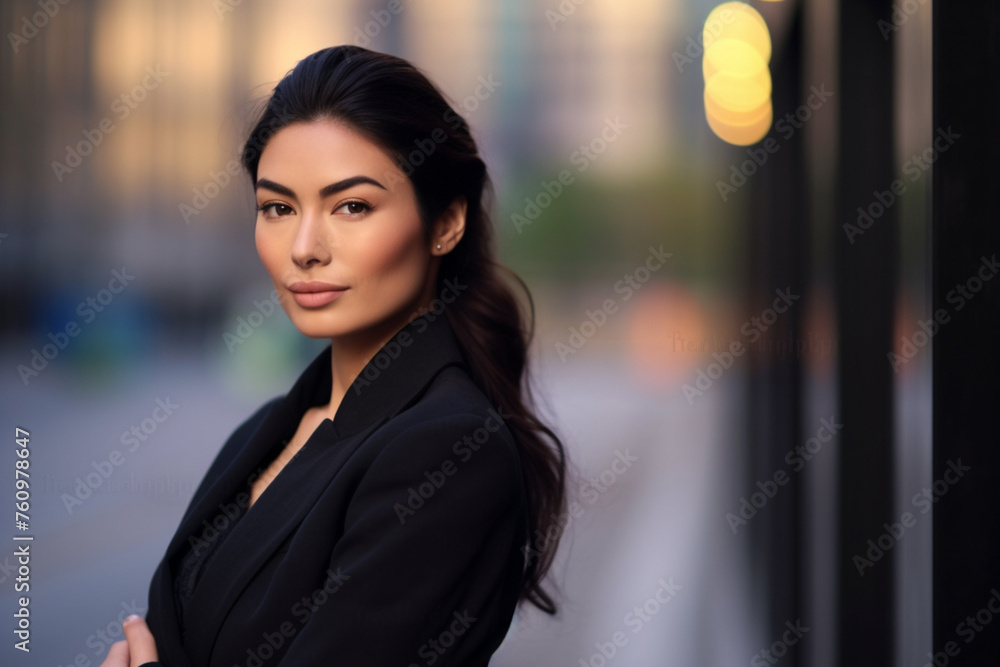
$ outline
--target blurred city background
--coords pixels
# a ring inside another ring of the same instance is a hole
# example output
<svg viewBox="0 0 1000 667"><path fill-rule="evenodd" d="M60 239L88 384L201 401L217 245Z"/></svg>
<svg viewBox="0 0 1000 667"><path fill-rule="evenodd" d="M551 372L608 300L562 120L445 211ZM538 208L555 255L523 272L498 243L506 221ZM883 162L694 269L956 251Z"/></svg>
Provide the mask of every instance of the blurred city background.
<svg viewBox="0 0 1000 667"><path fill-rule="evenodd" d="M811 450L823 423L838 423L838 336L833 247L845 241L835 205L842 51L836 37L837 5L833 0L750 2L766 21L772 46L773 116L770 150L724 142L706 121L703 28L716 0L366 1L118 0L41 3L9 0L0 9L6 44L0 59L0 271L2 424L29 429L32 443L32 654L0 647L2 664L69 665L81 656L100 665L126 606L144 614L150 578L200 478L230 432L264 401L284 392L325 343L302 337L269 298L272 286L254 251L252 191L245 174L231 170L253 105L302 57L332 44L353 43L407 58L428 74L472 125L497 187L495 223L502 261L523 276L535 297L534 377L543 412L562 434L578 477L614 481L591 503L579 483L570 492L587 510L570 523L553 573L562 611L554 619L525 607L491 665L745 665L780 641L785 620L811 628L784 664L837 665L837 461L840 434ZM929 315L929 172L912 179L903 170L931 142L930 2L891 28L895 54L890 116L893 174L908 184L895 209L900 241L890 318L895 345ZM931 480L929 349L892 372L894 506L902 507ZM918 664L930 649L931 521L921 516L893 552L897 622L890 629L899 664ZM82 501L78 487L119 447L121 434L151 417L159 399L179 405ZM671 580L682 588L636 631L623 620ZM10 625L14 545L0 547L0 602ZM778 470L795 479L752 513L740 503L768 486ZM621 475L601 476L626 449L639 461ZM601 657L601 646L620 630L629 637L612 658ZM784 457L796 445L812 452L797 470ZM782 529L789 520L798 527L793 559ZM598 323L588 316L610 298L617 308ZM767 312L782 294L795 294L786 310ZM750 354L725 361L732 344L741 342ZM654 271L645 262L655 251L670 254ZM13 481L4 473L0 498L13 498ZM875 242L873 227L851 243ZM253 331L234 347L226 335ZM553 189L565 169L573 182ZM773 202L798 202L792 213Z"/></svg>

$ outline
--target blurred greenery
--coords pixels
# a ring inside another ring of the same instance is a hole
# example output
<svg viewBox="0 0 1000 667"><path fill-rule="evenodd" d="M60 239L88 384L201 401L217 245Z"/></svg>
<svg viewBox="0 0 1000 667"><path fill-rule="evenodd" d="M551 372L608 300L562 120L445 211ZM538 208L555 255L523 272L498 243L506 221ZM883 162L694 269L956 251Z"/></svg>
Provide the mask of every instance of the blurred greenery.
<svg viewBox="0 0 1000 667"><path fill-rule="evenodd" d="M711 178L693 168L682 168L685 159L675 159L636 178L611 180L597 176L578 176L538 217L518 230L512 215L523 215L528 203L544 191L542 181L553 182L559 171L533 171L500 193L496 223L501 258L522 276L547 280L557 288L571 289L579 280L616 274L631 262L642 262L653 240L674 255L661 277L672 277L680 281L715 286L738 279L741 263L734 256L741 243L744 211L740 201L722 202L715 190L705 188Z"/></svg>

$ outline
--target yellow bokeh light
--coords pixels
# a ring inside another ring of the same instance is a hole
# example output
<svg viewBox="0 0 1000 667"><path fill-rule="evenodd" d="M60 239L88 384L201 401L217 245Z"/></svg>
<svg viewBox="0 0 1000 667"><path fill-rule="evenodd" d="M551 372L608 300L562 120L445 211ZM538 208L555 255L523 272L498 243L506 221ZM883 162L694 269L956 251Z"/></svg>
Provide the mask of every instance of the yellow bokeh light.
<svg viewBox="0 0 1000 667"><path fill-rule="evenodd" d="M773 121L772 86L769 64L772 45L767 24L757 10L744 2L726 2L717 6L706 19L703 31L704 52L702 70L705 83L704 100L706 118L711 129L722 140L735 145L747 145L755 143L766 135Z"/></svg>
<svg viewBox="0 0 1000 667"><path fill-rule="evenodd" d="M706 19L703 31L703 37L706 50L710 49L721 40L732 39L742 41L750 45L768 64L771 56L771 39L767 25L760 13L747 3L734 1L721 4L714 9Z"/></svg>
<svg viewBox="0 0 1000 667"><path fill-rule="evenodd" d="M770 100L768 100L763 114L759 119L748 124L732 124L714 116L706 110L706 118L710 127L717 136L728 143L743 146L754 144L766 136L773 120L773 112Z"/></svg>
<svg viewBox="0 0 1000 667"><path fill-rule="evenodd" d="M725 39L715 42L705 53L703 59L703 75L706 82L710 81L715 75L720 73L737 78L747 78L758 82L760 86L770 88L770 76L767 64L757 51L745 41L734 39Z"/></svg>
<svg viewBox="0 0 1000 667"><path fill-rule="evenodd" d="M723 123L734 125L749 125L757 123L762 117L766 115L771 107L771 97L764 98L758 106L747 110L735 111L719 104L716 99L705 92L704 101L706 114Z"/></svg>
<svg viewBox="0 0 1000 667"><path fill-rule="evenodd" d="M705 97L711 97L716 104L726 110L739 113L752 112L770 99L771 91L771 81L769 71L763 83L758 79L753 79L737 76L733 76L725 72L719 72L706 82L705 91Z"/></svg>

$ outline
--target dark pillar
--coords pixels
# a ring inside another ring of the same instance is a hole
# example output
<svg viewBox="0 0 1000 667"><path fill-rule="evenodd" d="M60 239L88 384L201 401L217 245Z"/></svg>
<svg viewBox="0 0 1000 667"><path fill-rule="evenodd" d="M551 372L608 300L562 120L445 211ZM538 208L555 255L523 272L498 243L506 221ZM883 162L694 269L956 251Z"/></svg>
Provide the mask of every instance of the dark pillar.
<svg viewBox="0 0 1000 667"><path fill-rule="evenodd" d="M770 65L774 124L766 139L750 148L763 153L762 145L769 140L779 145L757 172L752 193L748 240L748 315L758 318L774 305L777 290L797 297L750 348L749 361L748 423L751 456L748 487L758 492L757 483L773 480L777 470L788 474L788 481L755 519L751 536L754 562L766 573L761 599L767 599L765 641L778 641L787 630L786 623L811 623L804 615L803 583L802 476L791 474L784 455L802 442L802 384L801 358L794 353L796 341L802 339L802 321L809 298L805 268L809 252L804 151L805 131L798 120L789 126L786 115L794 116L809 95L802 92L802 5L794 6L784 38L776 44ZM795 642L781 660L790 667L805 664L803 643ZM795 130L791 137L775 128L779 121ZM739 150L737 164L749 158L745 150Z"/></svg>
<svg viewBox="0 0 1000 667"><path fill-rule="evenodd" d="M997 416L1000 411L1000 276L995 262L1000 254L1000 220L996 197L1000 182L1000 134L997 111L1000 101L994 73L1000 65L1000 7L995 3L976 3L959 0L933 3L934 137L927 140L941 150L933 165L933 306L936 314L948 318L933 337L933 475L942 494L933 506L934 527L933 598L933 651L944 652L950 666L997 664L1000 653L1000 551L1000 438ZM959 477L959 465L970 468Z"/></svg>
<svg viewBox="0 0 1000 667"><path fill-rule="evenodd" d="M886 355L892 349L898 242L897 209L880 205L874 193L889 190L895 177L893 164L894 110L893 38L884 36L877 26L880 20L891 21L891 0L840 0L839 68L840 147L835 229L839 352L839 400L841 421L839 470L838 623L839 664L848 667L894 665L894 565L891 552L860 573L853 556L864 555L869 538L875 540L884 532L883 523L899 520L894 506L893 469L894 417L893 372ZM862 234L849 239L842 225L858 223L858 208L879 210L883 211Z"/></svg>

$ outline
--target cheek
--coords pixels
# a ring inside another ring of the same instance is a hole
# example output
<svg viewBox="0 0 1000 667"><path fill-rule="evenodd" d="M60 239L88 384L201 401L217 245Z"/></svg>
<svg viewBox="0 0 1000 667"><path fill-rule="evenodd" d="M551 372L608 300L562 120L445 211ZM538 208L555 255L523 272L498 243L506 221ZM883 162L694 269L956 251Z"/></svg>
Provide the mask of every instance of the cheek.
<svg viewBox="0 0 1000 667"><path fill-rule="evenodd" d="M427 269L427 258L423 246L423 233L419 223L407 225L405 229L397 229L368 238L363 248L357 248L352 261L359 278L373 285L380 285L384 287L396 286L402 289L408 286L414 289L422 287L422 279Z"/></svg>
<svg viewBox="0 0 1000 667"><path fill-rule="evenodd" d="M279 240L274 234L268 234L261 224L257 224L255 228L255 243L258 255L265 269L273 280L277 280L280 267L280 256L281 250Z"/></svg>
<svg viewBox="0 0 1000 667"><path fill-rule="evenodd" d="M271 270L269 259L269 248L261 229L261 227L258 223L255 228L255 244L258 255L265 268L270 274Z"/></svg>

